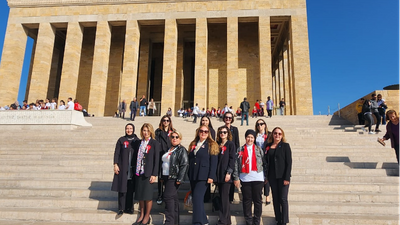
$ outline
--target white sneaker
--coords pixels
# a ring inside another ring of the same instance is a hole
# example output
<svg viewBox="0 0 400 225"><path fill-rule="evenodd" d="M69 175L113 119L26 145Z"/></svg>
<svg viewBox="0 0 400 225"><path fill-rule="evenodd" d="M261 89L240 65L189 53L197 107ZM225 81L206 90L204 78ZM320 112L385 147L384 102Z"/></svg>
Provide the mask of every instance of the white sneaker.
<svg viewBox="0 0 400 225"><path fill-rule="evenodd" d="M361 128L363 132L367 132L366 131L365 127L363 127Z"/></svg>
<svg viewBox="0 0 400 225"><path fill-rule="evenodd" d="M371 131L367 134L374 134L376 133Z"/></svg>

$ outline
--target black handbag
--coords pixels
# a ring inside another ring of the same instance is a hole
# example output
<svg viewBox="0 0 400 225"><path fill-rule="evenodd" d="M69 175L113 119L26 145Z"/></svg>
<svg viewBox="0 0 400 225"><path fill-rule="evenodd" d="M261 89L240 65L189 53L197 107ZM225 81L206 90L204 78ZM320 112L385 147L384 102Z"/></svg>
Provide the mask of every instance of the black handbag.
<svg viewBox="0 0 400 225"><path fill-rule="evenodd" d="M218 194L216 197L216 191L217 189L216 184L215 186L212 199L212 212L219 211L221 207L221 198Z"/></svg>

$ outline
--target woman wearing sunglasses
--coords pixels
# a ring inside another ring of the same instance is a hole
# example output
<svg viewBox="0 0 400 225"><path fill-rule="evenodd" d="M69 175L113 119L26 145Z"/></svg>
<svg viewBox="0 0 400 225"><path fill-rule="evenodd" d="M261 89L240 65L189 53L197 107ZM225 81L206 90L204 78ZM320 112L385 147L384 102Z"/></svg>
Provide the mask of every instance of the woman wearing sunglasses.
<svg viewBox="0 0 400 225"><path fill-rule="evenodd" d="M210 184L216 181L216 172L218 160L218 155L219 151L218 144L212 140L208 126L202 125L196 131L196 135L194 140L190 143L189 150L189 168L188 175L190 182L192 194L193 210L192 224L200 225L201 224L207 224L208 220L205 211L203 202L205 193L207 188L207 184Z"/></svg>
<svg viewBox="0 0 400 225"><path fill-rule="evenodd" d="M267 126L266 122L262 119L258 119L255 124L255 131L257 132L257 136L255 141L256 145L260 147L261 149L266 150L265 144L267 144L267 140L270 135L271 137L271 132L269 132ZM268 205L271 203L270 200L269 196L270 190L270 186L268 182L264 185L264 195L266 198L266 205ZM267 154L267 152L265 151L264 154Z"/></svg>
<svg viewBox="0 0 400 225"><path fill-rule="evenodd" d="M267 168L267 178L272 190L274 213L275 211L275 219L278 225L286 225L289 221L288 198L288 194L291 174L292 164L292 156L290 145L286 141L284 131L279 127L275 127L272 131L272 135L268 139L266 146L267 156L266 154Z"/></svg>
<svg viewBox="0 0 400 225"><path fill-rule="evenodd" d="M240 147L239 136L238 128L232 125L232 124L234 121L234 117L233 113L229 112L226 112L223 116L222 118L225 125L230 131L232 135L232 141L235 145L235 149L239 148ZM230 189L229 194L229 198L230 202L233 202L234 199L234 195L235 187L232 183Z"/></svg>
<svg viewBox="0 0 400 225"><path fill-rule="evenodd" d="M180 132L175 130L171 132L169 137L172 146L163 154L161 159L162 163L162 178L164 182L165 188L164 194L165 208L165 225L170 225L179 224L179 210L178 189L184 178L186 174L188 167L188 156L186 148L181 145L182 136Z"/></svg>
<svg viewBox="0 0 400 225"><path fill-rule="evenodd" d="M236 154L236 150L232 141L232 136L230 130L225 126L223 126L218 129L217 143L219 144L220 152L218 156L217 177L218 190L221 200L221 207L219 211L219 217L218 224L222 224L226 225L231 224L230 204L229 199L229 193L230 187L232 183L232 176L233 170L235 163Z"/></svg>
<svg viewBox="0 0 400 225"><path fill-rule="evenodd" d="M161 119L159 123L159 127L155 132L155 139L161 144L160 155L160 159L164 154L171 146L171 142L169 137L172 131L174 130L171 119L168 115L164 115ZM163 182L161 174L161 159L159 163L159 167L158 186L158 194L157 203L158 205L162 204L163 198Z"/></svg>

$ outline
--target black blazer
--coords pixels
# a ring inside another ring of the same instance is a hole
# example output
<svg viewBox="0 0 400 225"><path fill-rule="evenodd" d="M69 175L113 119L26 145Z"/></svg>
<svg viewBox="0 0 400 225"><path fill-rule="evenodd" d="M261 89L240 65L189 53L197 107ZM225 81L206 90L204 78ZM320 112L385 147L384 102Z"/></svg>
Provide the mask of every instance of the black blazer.
<svg viewBox="0 0 400 225"><path fill-rule="evenodd" d="M137 136L135 134L133 138L134 139L129 140L126 136L119 138L116 144L114 155L114 164L117 164L120 170L119 174L118 175L114 173L114 176L111 189L113 191L123 192L127 192L127 185L129 165L129 156L130 152L133 156L134 149L133 151L133 143L138 140ZM133 176L133 173L130 174Z"/></svg>
<svg viewBox="0 0 400 225"><path fill-rule="evenodd" d="M237 127L231 125L230 128L230 129L232 136L232 141L235 145L235 149L239 148L240 146L239 138L240 140L238 129Z"/></svg>
<svg viewBox="0 0 400 225"><path fill-rule="evenodd" d="M155 139L161 144L161 148L160 153L163 154L170 149L172 145L169 137L169 133L164 131L159 128L155 131Z"/></svg>
<svg viewBox="0 0 400 225"><path fill-rule="evenodd" d="M267 152L266 157L267 167L268 169L266 170L267 174L267 179L269 179L269 172L272 170L268 167L270 167L270 163L269 161L270 157L273 157L275 162L275 174L277 179L281 179L282 178L285 180L290 181L292 166L292 155L290 145L281 141L276 147L274 156L270 155L271 153L269 149ZM266 148L271 148L269 147L273 144L272 143L266 144Z"/></svg>
<svg viewBox="0 0 400 225"><path fill-rule="evenodd" d="M147 177L154 176L158 176L160 153L161 146L159 142L153 139L150 139L148 145L150 148L143 158L144 168L144 176ZM132 159L132 164L133 174L137 174L136 173L137 158L141 140L139 140L134 143L134 153Z"/></svg>
<svg viewBox="0 0 400 225"><path fill-rule="evenodd" d="M196 155L194 155L194 150L192 150L189 154L189 169L188 173L189 179L191 181L203 180L202 181L209 179L208 178L215 180L216 180L216 172L218 160L218 155L210 155L209 152L209 146L207 142L208 141L205 141L198 151Z"/></svg>
<svg viewBox="0 0 400 225"><path fill-rule="evenodd" d="M217 182L220 183L225 183L225 177L227 173L228 173L232 174L235 165L236 155L236 150L233 142L231 141L227 141L223 147L226 147L225 151L222 151L222 149L220 146L220 152L218 156L217 177ZM232 177L231 175L231 180L228 182L231 183L232 181Z"/></svg>
<svg viewBox="0 0 400 225"><path fill-rule="evenodd" d="M212 138L215 142L216 140L216 134L215 130L211 127L209 127L209 128L211 135Z"/></svg>

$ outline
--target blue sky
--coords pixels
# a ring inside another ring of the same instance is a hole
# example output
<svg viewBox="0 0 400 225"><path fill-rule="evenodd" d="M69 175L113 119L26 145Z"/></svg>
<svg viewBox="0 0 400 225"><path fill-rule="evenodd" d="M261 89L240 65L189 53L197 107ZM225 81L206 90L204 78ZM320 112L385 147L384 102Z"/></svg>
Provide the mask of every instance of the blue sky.
<svg viewBox="0 0 400 225"><path fill-rule="evenodd" d="M393 0L379 1L375 0L307 0L310 55L314 114L328 114L328 105L332 113L338 109L338 103L342 107L375 90L381 90L386 86L399 83L399 0ZM9 8L6 0L0 0L0 53L2 51L8 16ZM26 76L22 76L18 101L23 101L26 83ZM27 74L29 60L23 68L23 74ZM28 40L27 49L31 49L32 41ZM26 55L30 55L30 51L26 51Z"/></svg>

